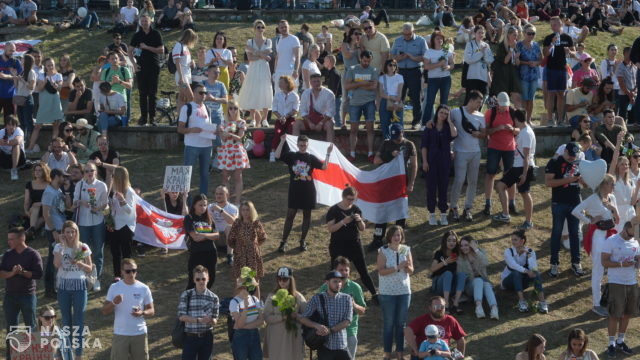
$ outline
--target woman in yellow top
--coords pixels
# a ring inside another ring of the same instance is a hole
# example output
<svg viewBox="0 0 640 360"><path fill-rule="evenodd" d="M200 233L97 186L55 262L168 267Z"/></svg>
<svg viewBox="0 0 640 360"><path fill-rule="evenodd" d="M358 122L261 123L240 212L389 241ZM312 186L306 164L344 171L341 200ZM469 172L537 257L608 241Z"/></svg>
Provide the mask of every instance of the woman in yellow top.
<svg viewBox="0 0 640 360"><path fill-rule="evenodd" d="M229 74L228 67L233 65L233 56L231 52L227 47L227 38L224 32L217 32L214 37L214 41L211 49L206 52L203 66L206 67L213 64L218 66L220 70L220 74L218 80L223 83L228 91L229 87Z"/></svg>

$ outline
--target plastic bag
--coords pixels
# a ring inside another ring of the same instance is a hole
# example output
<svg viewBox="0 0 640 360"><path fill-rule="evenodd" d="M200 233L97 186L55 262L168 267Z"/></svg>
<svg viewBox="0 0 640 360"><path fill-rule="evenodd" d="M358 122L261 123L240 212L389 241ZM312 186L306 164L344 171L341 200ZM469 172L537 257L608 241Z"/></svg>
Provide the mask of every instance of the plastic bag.
<svg viewBox="0 0 640 360"><path fill-rule="evenodd" d="M421 26L427 26L432 24L432 22L430 18L426 15L422 15L418 20L416 23L416 25Z"/></svg>

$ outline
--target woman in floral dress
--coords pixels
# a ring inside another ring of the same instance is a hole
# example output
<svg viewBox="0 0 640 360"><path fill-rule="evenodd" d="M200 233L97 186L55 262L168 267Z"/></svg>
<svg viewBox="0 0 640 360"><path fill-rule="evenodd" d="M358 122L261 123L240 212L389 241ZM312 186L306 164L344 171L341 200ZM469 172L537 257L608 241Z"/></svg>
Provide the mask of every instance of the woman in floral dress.
<svg viewBox="0 0 640 360"><path fill-rule="evenodd" d="M233 273L231 277L236 278L240 277L241 269L246 266L256 271L256 280L260 279L264 276L262 257L260 246L265 243L267 237L262 224L258 219L258 215L253 203L250 201L244 201L240 207L240 215L234 222L227 236L227 240L228 246L234 249Z"/></svg>
<svg viewBox="0 0 640 360"><path fill-rule="evenodd" d="M250 167L248 156L244 147L242 141L246 128L246 122L240 118L238 104L234 101L229 101L224 123L220 127L220 131L219 135L222 140L222 144L218 149L218 167L222 172L222 184L228 186L231 175L233 174L235 191L235 204L239 204L243 189L242 170Z"/></svg>

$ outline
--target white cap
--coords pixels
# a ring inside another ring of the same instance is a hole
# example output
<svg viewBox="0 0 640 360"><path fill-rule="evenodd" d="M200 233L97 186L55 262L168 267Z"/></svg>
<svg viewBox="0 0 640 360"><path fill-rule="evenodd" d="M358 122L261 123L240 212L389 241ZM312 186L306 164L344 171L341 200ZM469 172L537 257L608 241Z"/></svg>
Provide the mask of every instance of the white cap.
<svg viewBox="0 0 640 360"><path fill-rule="evenodd" d="M505 92L500 92L497 96L497 101L499 106L510 106L510 99L507 93Z"/></svg>
<svg viewBox="0 0 640 360"><path fill-rule="evenodd" d="M425 335L428 336L439 336L439 331L437 326L435 325L429 325L425 327Z"/></svg>

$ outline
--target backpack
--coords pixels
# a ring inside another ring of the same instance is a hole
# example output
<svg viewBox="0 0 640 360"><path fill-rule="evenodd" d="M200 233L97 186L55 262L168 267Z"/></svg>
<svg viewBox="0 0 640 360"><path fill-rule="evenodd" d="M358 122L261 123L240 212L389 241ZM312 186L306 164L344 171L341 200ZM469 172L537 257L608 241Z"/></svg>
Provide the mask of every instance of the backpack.
<svg viewBox="0 0 640 360"><path fill-rule="evenodd" d="M126 79L126 74L125 70L126 66L120 66L121 79L124 80ZM106 79L108 79L110 74L109 74L111 70L111 67L110 67L106 70L105 75L105 81L109 81Z"/></svg>
<svg viewBox="0 0 640 360"><path fill-rule="evenodd" d="M491 111L492 111L490 117L489 128L492 128L493 123L497 115L497 107L493 107ZM510 106L509 109L510 116L512 121L512 124L515 128L515 120L513 120L516 109L515 109Z"/></svg>
<svg viewBox="0 0 640 360"><path fill-rule="evenodd" d="M193 108L191 102L184 104L187 106L187 110L186 114L187 116L185 124L185 129L189 127L189 124L190 118L193 112ZM205 104L205 108L207 109L207 113L209 116L210 119L211 117L211 116L208 109ZM180 136L180 140L183 140L184 138L184 134L179 134Z"/></svg>
<svg viewBox="0 0 640 360"><path fill-rule="evenodd" d="M167 66L169 73L174 74L176 73L177 69L175 62L174 63L172 52L170 52L166 63L167 63ZM183 46L180 42L181 47L180 54L182 54L183 48Z"/></svg>

